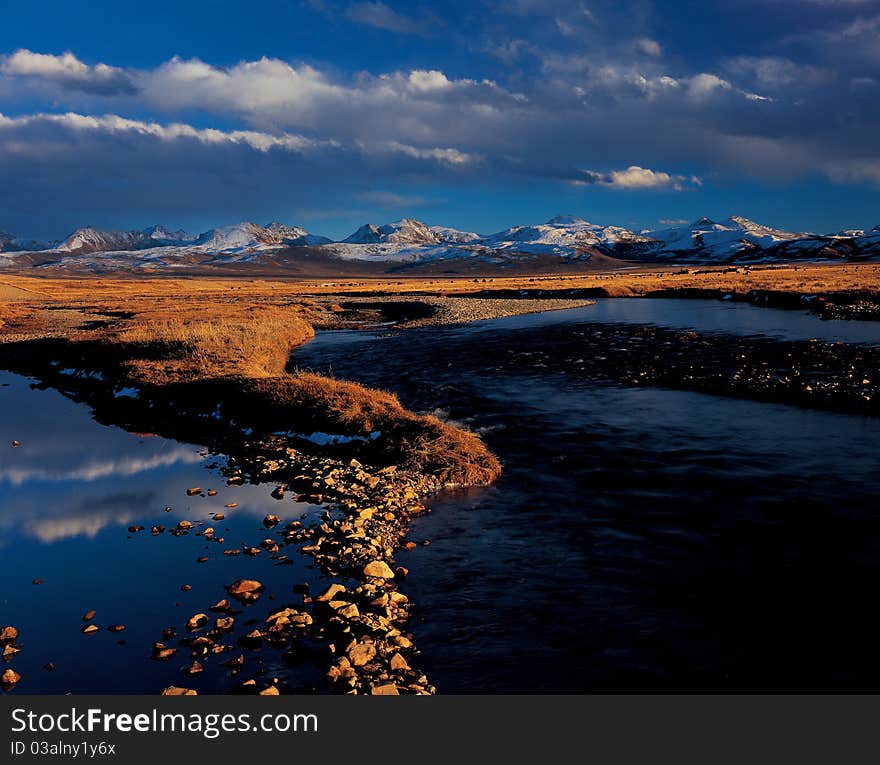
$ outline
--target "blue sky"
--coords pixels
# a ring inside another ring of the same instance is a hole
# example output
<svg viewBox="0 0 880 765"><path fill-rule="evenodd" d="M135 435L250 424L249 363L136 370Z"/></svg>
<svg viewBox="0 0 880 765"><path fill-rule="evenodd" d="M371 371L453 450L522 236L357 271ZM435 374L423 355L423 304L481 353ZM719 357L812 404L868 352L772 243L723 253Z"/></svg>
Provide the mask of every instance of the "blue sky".
<svg viewBox="0 0 880 765"><path fill-rule="evenodd" d="M143 227L157 222L198 231L243 219L280 220L339 238L366 221L380 223L406 216L484 233L569 212L602 223L649 229L706 215L720 219L734 212L787 229L826 231L880 224L880 0L716 0L712 2L628 0L483 0L405 3L316 0L250 3L222 1L78 2L6 3L0 44L0 230L40 238L60 237L76 226Z"/></svg>

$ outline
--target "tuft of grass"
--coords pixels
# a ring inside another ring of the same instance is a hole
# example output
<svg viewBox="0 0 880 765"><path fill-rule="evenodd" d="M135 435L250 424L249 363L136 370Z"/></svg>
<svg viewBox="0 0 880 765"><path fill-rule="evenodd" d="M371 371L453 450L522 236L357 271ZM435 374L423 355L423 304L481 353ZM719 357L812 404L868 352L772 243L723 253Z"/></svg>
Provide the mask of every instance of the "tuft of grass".
<svg viewBox="0 0 880 765"><path fill-rule="evenodd" d="M500 475L502 466L476 434L447 424L432 416L416 414L404 408L395 395L385 391L367 388L357 383L329 378L306 372L299 372L281 377L249 380L247 399L253 416L254 410L260 410L275 429L285 429L293 420L298 428L305 424L317 430L367 436L379 431L382 435L380 443L385 459L404 468L430 474L445 483L468 484L489 483Z"/></svg>

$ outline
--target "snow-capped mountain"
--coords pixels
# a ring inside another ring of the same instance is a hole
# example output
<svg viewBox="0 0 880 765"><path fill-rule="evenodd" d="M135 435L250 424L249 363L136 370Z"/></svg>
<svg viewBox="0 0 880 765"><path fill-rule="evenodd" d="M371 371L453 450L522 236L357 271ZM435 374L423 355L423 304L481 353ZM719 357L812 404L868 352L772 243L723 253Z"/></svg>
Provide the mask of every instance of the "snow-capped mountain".
<svg viewBox="0 0 880 765"><path fill-rule="evenodd" d="M279 242L291 245L308 245L312 246L330 243L332 240L323 236L312 234L304 228L297 226L291 226L278 222L273 222L266 226L266 230L278 238Z"/></svg>
<svg viewBox="0 0 880 765"><path fill-rule="evenodd" d="M49 245L46 243L35 240L25 239L20 238L1 230L0 231L0 252L35 251L46 249Z"/></svg>
<svg viewBox="0 0 880 765"><path fill-rule="evenodd" d="M85 268L92 270L179 268L241 264L292 263L298 258L322 258L330 269L343 261L385 264L388 269L442 263L443 268L479 266L505 268L516 265L540 267L552 263L584 263L602 256L628 262L687 263L736 263L802 260L880 258L880 225L869 231L850 229L827 235L784 231L736 215L719 221L703 217L687 225L636 232L623 227L594 224L576 216L560 215L540 224L515 226L487 236L442 226L431 226L410 217L380 226L368 223L340 242L309 233L305 228L274 222L264 226L250 221L211 229L197 236L158 225L142 230L114 231L84 226L53 246L29 242L0 231L0 267Z"/></svg>
<svg viewBox="0 0 880 765"><path fill-rule="evenodd" d="M50 248L60 252L81 253L90 253L114 250L137 250L153 244L149 236L144 231L117 231L103 230L88 226L76 230L60 243Z"/></svg>
<svg viewBox="0 0 880 765"><path fill-rule="evenodd" d="M457 244L471 243L483 239L480 235L474 232L462 231L454 228L442 226L430 226L430 230L440 243Z"/></svg>
<svg viewBox="0 0 880 765"><path fill-rule="evenodd" d="M732 216L720 223L704 217L690 224L657 231L643 232L652 247L666 257L683 254L689 258L697 256L710 256L717 259L729 258L758 249L766 249L782 242L807 239L813 235L802 233L787 232L761 225L741 216Z"/></svg>
<svg viewBox="0 0 880 765"><path fill-rule="evenodd" d="M174 231L170 231L160 223L143 230L143 232L155 246L182 244L194 242L197 237L181 229Z"/></svg>
<svg viewBox="0 0 880 765"><path fill-rule="evenodd" d="M211 229L201 234L195 241L195 245L205 252L217 252L233 250L256 249L267 246L277 246L283 242L281 236L255 223L249 222L243 222L238 224Z"/></svg>
<svg viewBox="0 0 880 765"><path fill-rule="evenodd" d="M551 219L544 224L525 226L515 226L487 237L480 242L485 246L494 249L538 253L549 253L569 256L576 254L578 250L598 246L604 246L627 242L647 242L650 238L621 227L597 225L575 216L561 215Z"/></svg>
<svg viewBox="0 0 880 765"><path fill-rule="evenodd" d="M369 223L361 227L341 242L347 244L381 244L436 245L441 241L432 229L420 221L410 218L406 218L379 227Z"/></svg>

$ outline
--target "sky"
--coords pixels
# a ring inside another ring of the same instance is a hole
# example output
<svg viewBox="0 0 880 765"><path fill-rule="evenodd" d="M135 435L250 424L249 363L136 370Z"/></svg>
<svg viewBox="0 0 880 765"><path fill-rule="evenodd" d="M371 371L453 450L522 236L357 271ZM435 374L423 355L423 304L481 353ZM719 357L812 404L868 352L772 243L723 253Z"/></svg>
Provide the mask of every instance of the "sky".
<svg viewBox="0 0 880 765"><path fill-rule="evenodd" d="M341 239L366 221L380 224L406 216L484 234L565 214L639 230L737 214L788 230L827 232L880 225L880 0L462 0L387 2L351 0L168 0L72 3L67 0L0 0L0 230L37 239L59 239L80 225L139 229L156 223L197 232L243 220L279 221Z"/></svg>

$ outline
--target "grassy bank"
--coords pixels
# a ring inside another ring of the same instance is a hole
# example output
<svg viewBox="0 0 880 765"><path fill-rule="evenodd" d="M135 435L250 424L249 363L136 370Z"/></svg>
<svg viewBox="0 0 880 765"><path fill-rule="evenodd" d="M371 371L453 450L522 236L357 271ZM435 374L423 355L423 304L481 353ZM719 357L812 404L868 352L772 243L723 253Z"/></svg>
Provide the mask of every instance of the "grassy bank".
<svg viewBox="0 0 880 765"><path fill-rule="evenodd" d="M80 387L80 392L108 420L121 416L129 426L159 430L173 436L198 440L198 430L212 436L228 422L235 422L235 431L310 433L317 431L358 438L370 460L428 475L439 483L469 484L490 482L500 474L500 464L477 436L432 417L410 412L391 394L349 382L299 371L286 371L291 350L314 336L312 322L322 310L309 300L280 307L244 301L227 302L175 300L171 305L124 311L113 305L92 306L77 322L58 323L56 312L48 308L7 307L0 333L14 339L0 346L0 357L6 367L40 377L49 384ZM99 381L92 375L57 380L60 368L101 372ZM122 389L137 389L139 398L119 400L113 392ZM208 417L222 406L223 417Z"/></svg>

